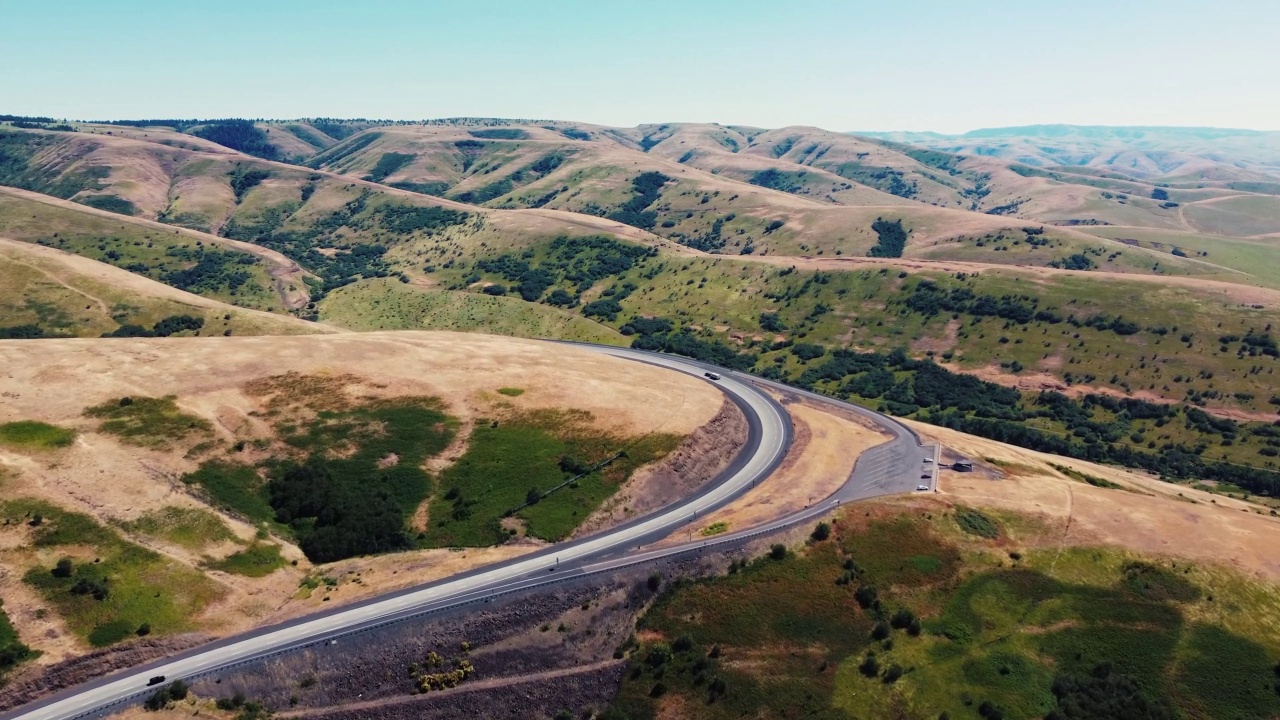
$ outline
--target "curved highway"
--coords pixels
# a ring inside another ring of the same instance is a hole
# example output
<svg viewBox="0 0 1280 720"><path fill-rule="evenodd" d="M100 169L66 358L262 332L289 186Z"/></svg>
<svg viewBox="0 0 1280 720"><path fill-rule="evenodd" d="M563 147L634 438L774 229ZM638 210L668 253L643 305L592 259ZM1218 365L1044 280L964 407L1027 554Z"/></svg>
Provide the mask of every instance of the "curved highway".
<svg viewBox="0 0 1280 720"><path fill-rule="evenodd" d="M66 720L104 713L119 706L136 702L154 690L146 685L153 676L190 679L303 647L333 642L339 636L460 605L489 601L498 596L691 551L738 542L826 514L839 502L912 489L924 454L912 432L897 421L857 406L673 356L605 346L584 346L590 350L702 377L708 372L721 373L716 383L742 410L748 421L748 441L738 456L719 476L690 497L612 529L512 560L313 615L217 641L165 659L116 673L54 694L1 715L0 720ZM791 443L791 423L785 409L753 384L775 385L777 390L836 405L869 418L894 435L893 439L850 459L853 470L842 490L802 511L759 527L684 546L641 552L635 550L670 535L676 528L726 504L769 477L785 457Z"/></svg>

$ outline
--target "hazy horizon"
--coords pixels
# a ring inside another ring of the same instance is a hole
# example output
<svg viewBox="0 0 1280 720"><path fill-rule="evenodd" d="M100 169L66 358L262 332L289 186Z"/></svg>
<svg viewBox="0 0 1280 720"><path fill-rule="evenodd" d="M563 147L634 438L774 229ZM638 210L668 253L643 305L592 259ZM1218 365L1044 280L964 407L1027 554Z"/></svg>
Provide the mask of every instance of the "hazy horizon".
<svg viewBox="0 0 1280 720"><path fill-rule="evenodd" d="M0 42L11 58L24 58L22 71L0 75L0 98L6 113L86 119L168 117L357 117L408 120L449 117L494 117L560 119L624 127L654 121L715 122L773 128L800 124L852 132L937 132L952 135L975 129L1049 124L1280 129L1280 95L1259 91L1280 65L1280 4L1245 0L1207 5L1181 0L1116 4L1087 0L1067 6L997 1L979 11L940 0L917 0L900 4L799 2L783 6L759 1L683 3L657 0L644 6L559 2L534 6L500 0L482 5L436 5L389 0L361 8L290 0L265 6L234 0L209 8L139 0L124 7L71 0L54 5L25 3L7 7Z"/></svg>

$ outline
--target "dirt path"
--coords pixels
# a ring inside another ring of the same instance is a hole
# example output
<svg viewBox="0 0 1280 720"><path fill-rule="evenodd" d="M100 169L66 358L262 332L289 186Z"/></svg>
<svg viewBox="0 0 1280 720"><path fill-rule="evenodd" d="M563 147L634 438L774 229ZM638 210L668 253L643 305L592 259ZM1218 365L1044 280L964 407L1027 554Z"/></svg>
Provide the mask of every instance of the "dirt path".
<svg viewBox="0 0 1280 720"><path fill-rule="evenodd" d="M0 186L0 194L5 194L21 199L92 215L165 233L175 233L204 242L222 246L251 254L265 262L278 295L286 308L295 309L305 306L310 299L304 277L315 277L292 260L280 253L257 245L141 218L120 215L69 201L15 188Z"/></svg>
<svg viewBox="0 0 1280 720"><path fill-rule="evenodd" d="M333 713L378 710L386 710L393 707L428 702L436 698L446 698L508 686L540 682L592 673L626 663L626 660L607 660L586 665L542 671L525 675L498 677L472 681L453 688L435 691L428 694L397 697L331 706L319 711L313 708L274 713L274 717L281 718L304 717Z"/></svg>

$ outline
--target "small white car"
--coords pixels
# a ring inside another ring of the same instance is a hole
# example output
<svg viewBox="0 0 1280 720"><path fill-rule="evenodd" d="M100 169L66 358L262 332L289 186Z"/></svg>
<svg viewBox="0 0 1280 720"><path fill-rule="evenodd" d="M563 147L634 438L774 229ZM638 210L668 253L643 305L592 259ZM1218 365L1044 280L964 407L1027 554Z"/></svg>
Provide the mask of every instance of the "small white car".
<svg viewBox="0 0 1280 720"><path fill-rule="evenodd" d="M930 464L934 462L932 458L925 457L923 461L926 464Z"/></svg>
<svg viewBox="0 0 1280 720"><path fill-rule="evenodd" d="M716 381L721 379L721 375L717 373L713 372L705 372L704 375L707 378L711 380Z"/></svg>
<svg viewBox="0 0 1280 720"><path fill-rule="evenodd" d="M924 484L922 484L917 486L916 490L919 491L929 491L929 486Z"/></svg>

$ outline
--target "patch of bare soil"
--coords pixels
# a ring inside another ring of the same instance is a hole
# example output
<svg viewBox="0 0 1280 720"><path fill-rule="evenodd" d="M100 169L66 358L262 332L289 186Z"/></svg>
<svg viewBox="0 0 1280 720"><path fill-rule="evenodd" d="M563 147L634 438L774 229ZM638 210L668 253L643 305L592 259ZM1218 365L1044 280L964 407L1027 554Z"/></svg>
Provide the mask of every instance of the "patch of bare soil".
<svg viewBox="0 0 1280 720"><path fill-rule="evenodd" d="M619 524L629 519L652 511L690 495L721 472L736 456L746 441L748 430L746 420L740 409L732 401L725 399L718 414L709 422L689 435L677 449L658 462L637 470L612 498L591 515L574 533L574 537L585 536Z"/></svg>
<svg viewBox="0 0 1280 720"><path fill-rule="evenodd" d="M1206 563L1227 565L1245 574L1273 581L1280 580L1280 563L1273 550L1280 541L1280 520L1257 505L1162 481L1147 474L1029 450L917 422L908 421L923 437L939 442L971 460L984 472L964 473L943 469L940 475L941 492L967 504L1009 510L1038 517L1048 524L1066 528L1062 543L1072 545L1114 544L1140 552L1179 557ZM1052 467L1053 463L1121 485L1133 492L1090 485L1070 478ZM1003 472L1000 466L1011 466L1012 472ZM984 463L984 458L993 459L1000 464Z"/></svg>

